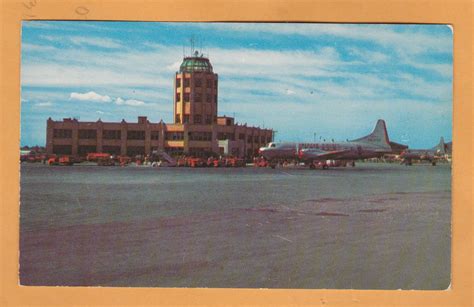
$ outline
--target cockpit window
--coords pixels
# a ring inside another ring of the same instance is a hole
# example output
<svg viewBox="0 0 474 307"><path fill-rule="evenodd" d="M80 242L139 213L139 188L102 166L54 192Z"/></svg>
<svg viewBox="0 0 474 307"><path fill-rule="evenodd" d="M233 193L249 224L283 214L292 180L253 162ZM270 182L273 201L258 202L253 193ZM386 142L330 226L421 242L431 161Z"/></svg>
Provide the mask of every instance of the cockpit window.
<svg viewBox="0 0 474 307"><path fill-rule="evenodd" d="M276 144L275 143L271 143L270 146L271 147L276 147Z"/></svg>

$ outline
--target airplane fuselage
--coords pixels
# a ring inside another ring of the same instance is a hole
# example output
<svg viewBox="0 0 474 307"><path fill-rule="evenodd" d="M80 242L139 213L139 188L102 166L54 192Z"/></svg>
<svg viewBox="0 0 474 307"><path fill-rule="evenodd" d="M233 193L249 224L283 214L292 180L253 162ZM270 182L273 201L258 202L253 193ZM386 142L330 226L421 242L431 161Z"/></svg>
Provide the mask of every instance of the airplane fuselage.
<svg viewBox="0 0 474 307"><path fill-rule="evenodd" d="M400 154L400 157L406 160L426 160L431 161L435 159L436 153L435 151L431 150L406 150Z"/></svg>
<svg viewBox="0 0 474 307"><path fill-rule="evenodd" d="M298 158L303 161L326 160L353 160L379 157L386 153L391 152L385 147L359 142L347 142L345 143L279 143L281 144L270 143L268 147L264 147L260 149L260 154L268 160L281 159L291 159Z"/></svg>

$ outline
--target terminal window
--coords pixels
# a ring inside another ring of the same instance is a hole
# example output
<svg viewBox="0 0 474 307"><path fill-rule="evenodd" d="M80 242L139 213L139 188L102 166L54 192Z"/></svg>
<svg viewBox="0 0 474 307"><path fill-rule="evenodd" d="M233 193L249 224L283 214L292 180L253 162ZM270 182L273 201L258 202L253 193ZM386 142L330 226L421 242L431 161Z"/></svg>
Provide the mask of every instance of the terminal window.
<svg viewBox="0 0 474 307"><path fill-rule="evenodd" d="M78 147L78 154L82 156L83 155L85 155L89 153L93 153L97 151L96 146L90 145L81 145L79 146Z"/></svg>
<svg viewBox="0 0 474 307"><path fill-rule="evenodd" d="M131 131L127 131L127 139L132 140L144 140L145 138L145 131L141 130L129 130Z"/></svg>
<svg viewBox="0 0 474 307"><path fill-rule="evenodd" d="M128 146L127 149L127 155L131 157L139 155L144 155L145 153L145 148L142 146Z"/></svg>
<svg viewBox="0 0 474 307"><path fill-rule="evenodd" d="M72 138L72 129L54 129L53 133L53 137L56 138L64 138L64 139L68 138Z"/></svg>
<svg viewBox="0 0 474 307"><path fill-rule="evenodd" d="M107 153L113 155L120 155L121 153L121 147L119 146L103 146L102 151L103 153Z"/></svg>
<svg viewBox="0 0 474 307"><path fill-rule="evenodd" d="M195 141L211 141L212 137L212 132L189 132L189 139Z"/></svg>
<svg viewBox="0 0 474 307"><path fill-rule="evenodd" d="M103 130L103 139L121 139L121 130Z"/></svg>
<svg viewBox="0 0 474 307"><path fill-rule="evenodd" d="M151 131L151 140L159 140L160 131Z"/></svg>
<svg viewBox="0 0 474 307"><path fill-rule="evenodd" d="M56 154L63 154L68 155L72 154L72 146L70 145L53 145L53 153Z"/></svg>
<svg viewBox="0 0 474 307"><path fill-rule="evenodd" d="M166 140L183 140L184 138L184 133L182 132L167 132L165 136Z"/></svg>
<svg viewBox="0 0 474 307"><path fill-rule="evenodd" d="M78 131L78 135L79 139L96 139L97 137L97 130L93 129L81 129Z"/></svg>

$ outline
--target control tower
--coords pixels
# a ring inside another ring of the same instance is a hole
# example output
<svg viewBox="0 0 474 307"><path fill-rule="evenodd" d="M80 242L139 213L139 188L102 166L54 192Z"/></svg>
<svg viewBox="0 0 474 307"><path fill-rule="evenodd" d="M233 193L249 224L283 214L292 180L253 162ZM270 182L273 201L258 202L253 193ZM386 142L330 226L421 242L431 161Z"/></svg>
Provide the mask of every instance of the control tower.
<svg viewBox="0 0 474 307"><path fill-rule="evenodd" d="M204 57L204 55L196 50L190 56L184 57L183 61L178 72L176 72L174 86L174 124L186 124L209 125L217 123L218 101L218 75L213 72L212 66L208 58Z"/></svg>

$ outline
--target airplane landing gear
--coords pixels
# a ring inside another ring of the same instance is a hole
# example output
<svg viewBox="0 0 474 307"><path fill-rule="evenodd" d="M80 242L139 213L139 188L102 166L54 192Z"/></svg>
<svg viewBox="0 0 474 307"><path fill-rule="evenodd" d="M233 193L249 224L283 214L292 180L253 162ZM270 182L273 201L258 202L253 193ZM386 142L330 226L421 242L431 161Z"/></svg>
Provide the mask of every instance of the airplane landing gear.
<svg viewBox="0 0 474 307"><path fill-rule="evenodd" d="M351 163L352 168L353 167L355 167L355 162L353 160Z"/></svg>

